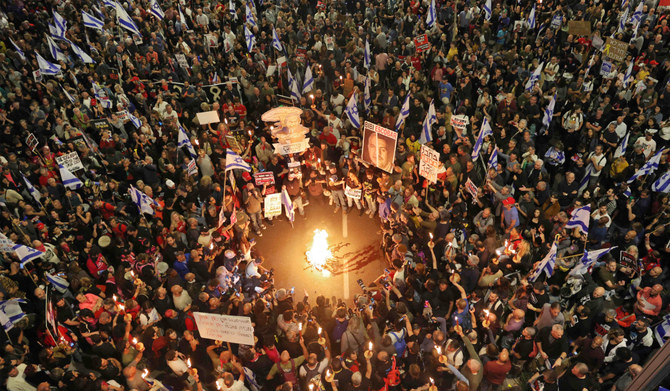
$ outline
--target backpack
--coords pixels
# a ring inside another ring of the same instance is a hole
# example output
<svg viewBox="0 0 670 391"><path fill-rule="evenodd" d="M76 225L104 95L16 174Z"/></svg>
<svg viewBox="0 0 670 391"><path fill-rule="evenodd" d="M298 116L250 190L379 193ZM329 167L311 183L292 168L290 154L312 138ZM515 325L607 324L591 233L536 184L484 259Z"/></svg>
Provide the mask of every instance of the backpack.
<svg viewBox="0 0 670 391"><path fill-rule="evenodd" d="M398 356L401 357L404 355L407 346L406 342L402 336L399 336L393 332L388 333L394 336L396 340L394 343L394 347Z"/></svg>
<svg viewBox="0 0 670 391"><path fill-rule="evenodd" d="M291 366L291 370L287 371L281 367L280 363L276 363L280 373L283 375L283 381L286 382L290 382L293 384L297 384L297 377L295 363L293 359L290 359Z"/></svg>

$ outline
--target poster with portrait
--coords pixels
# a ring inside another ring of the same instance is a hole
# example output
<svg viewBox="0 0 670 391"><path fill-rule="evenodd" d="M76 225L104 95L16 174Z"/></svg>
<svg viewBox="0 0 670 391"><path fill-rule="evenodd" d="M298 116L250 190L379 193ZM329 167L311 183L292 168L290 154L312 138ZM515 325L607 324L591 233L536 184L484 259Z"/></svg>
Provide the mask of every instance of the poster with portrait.
<svg viewBox="0 0 670 391"><path fill-rule="evenodd" d="M363 128L362 159L363 161L390 173L393 171L396 147L397 139L397 133L391 130L370 122L366 121Z"/></svg>

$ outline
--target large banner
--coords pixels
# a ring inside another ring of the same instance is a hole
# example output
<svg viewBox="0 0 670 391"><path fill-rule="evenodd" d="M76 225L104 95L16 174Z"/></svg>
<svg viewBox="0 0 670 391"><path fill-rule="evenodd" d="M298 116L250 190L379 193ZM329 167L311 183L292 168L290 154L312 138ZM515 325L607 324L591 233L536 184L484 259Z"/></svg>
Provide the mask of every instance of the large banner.
<svg viewBox="0 0 670 391"><path fill-rule="evenodd" d="M383 127L370 122L366 121L363 128L362 160L391 174L393 170L397 139L397 133L392 130Z"/></svg>
<svg viewBox="0 0 670 391"><path fill-rule="evenodd" d="M224 83L201 86L203 91L205 92L206 98L207 103L219 102L223 93L227 88L226 84L232 83L234 86L234 91L238 92L239 85L235 81L224 82ZM181 96L184 88L182 83L176 83L168 83L170 90L177 93ZM197 87L191 86L195 89Z"/></svg>
<svg viewBox="0 0 670 391"><path fill-rule="evenodd" d="M203 338L253 346L254 344L254 330L249 317L243 316L235 316L223 315L212 313L208 313L194 312L193 314L200 334Z"/></svg>
<svg viewBox="0 0 670 391"><path fill-rule="evenodd" d="M297 143L287 144L273 143L275 153L277 154L286 155L291 154L300 153L304 151L309 148L309 141L310 140L306 139Z"/></svg>
<svg viewBox="0 0 670 391"><path fill-rule="evenodd" d="M439 159L441 155L436 151L429 147L424 144L421 147L420 155L419 174L427 179L431 182L435 183L437 181L438 171L439 167L441 163Z"/></svg>

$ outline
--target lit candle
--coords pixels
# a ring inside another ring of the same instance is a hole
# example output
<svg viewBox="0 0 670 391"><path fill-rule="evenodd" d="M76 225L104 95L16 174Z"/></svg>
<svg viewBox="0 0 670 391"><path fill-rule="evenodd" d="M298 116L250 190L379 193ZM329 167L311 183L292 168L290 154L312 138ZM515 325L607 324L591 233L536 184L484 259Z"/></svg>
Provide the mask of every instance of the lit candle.
<svg viewBox="0 0 670 391"><path fill-rule="evenodd" d="M251 138L252 135L252 131L250 130L249 129L248 133Z"/></svg>
<svg viewBox="0 0 670 391"><path fill-rule="evenodd" d="M125 306L123 304L119 304L118 306L120 311L124 311L125 310Z"/></svg>
<svg viewBox="0 0 670 391"><path fill-rule="evenodd" d="M309 98L310 96L310 100L312 100L313 102L314 96L313 94L310 94Z"/></svg>
<svg viewBox="0 0 670 391"><path fill-rule="evenodd" d="M299 322L299 331L301 332L302 331L302 327L303 327L301 322L300 324Z"/></svg>
<svg viewBox="0 0 670 391"><path fill-rule="evenodd" d="M312 391L313 391L314 387L314 385L315 384L311 383L309 385L309 390Z"/></svg>
<svg viewBox="0 0 670 391"><path fill-rule="evenodd" d="M138 341L137 342L137 338L133 338L132 340L132 344L135 345L136 345Z"/></svg>
<svg viewBox="0 0 670 391"><path fill-rule="evenodd" d="M154 385L154 381L146 378L147 377L149 373L148 369L145 369L141 376L144 381L150 386L152 386Z"/></svg>
<svg viewBox="0 0 670 391"><path fill-rule="evenodd" d="M192 364L191 366L191 361L189 357L187 360L187 364L188 368L191 368Z"/></svg>
<svg viewBox="0 0 670 391"><path fill-rule="evenodd" d="M436 346L436 351L439 357L440 354L441 356L441 348L438 346Z"/></svg>
<svg viewBox="0 0 670 391"><path fill-rule="evenodd" d="M212 250L213 250L213 243L210 243L209 249Z"/></svg>
<svg viewBox="0 0 670 391"><path fill-rule="evenodd" d="M364 357L369 360L372 357L373 353L373 344L371 340L368 345L368 351L367 349L364 353Z"/></svg>
<svg viewBox="0 0 670 391"><path fill-rule="evenodd" d="M198 145L199 147L199 141L200 140L196 139L194 141L197 147Z"/></svg>
<svg viewBox="0 0 670 391"><path fill-rule="evenodd" d="M318 329L318 335L321 335L322 331L322 329L320 326Z"/></svg>
<svg viewBox="0 0 670 391"><path fill-rule="evenodd" d="M429 233L430 240L432 243L433 239L433 234L431 233Z"/></svg>

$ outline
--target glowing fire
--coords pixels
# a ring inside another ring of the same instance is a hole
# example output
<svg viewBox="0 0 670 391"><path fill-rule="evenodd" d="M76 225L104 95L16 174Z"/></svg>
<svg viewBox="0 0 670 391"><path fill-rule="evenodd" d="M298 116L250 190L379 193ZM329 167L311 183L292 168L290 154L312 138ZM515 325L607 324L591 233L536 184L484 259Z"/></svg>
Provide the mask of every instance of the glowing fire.
<svg viewBox="0 0 670 391"><path fill-rule="evenodd" d="M306 253L308 263L317 270L321 272L325 277L329 277L331 273L327 268L328 261L333 257L332 253L329 249L327 240L328 234L325 230L320 230L318 229L314 231L314 236L312 246Z"/></svg>

